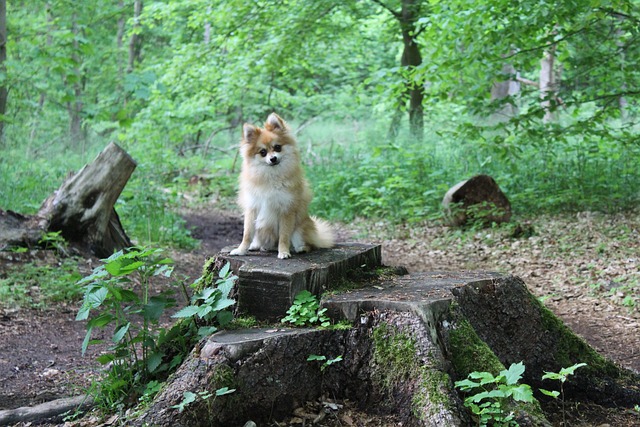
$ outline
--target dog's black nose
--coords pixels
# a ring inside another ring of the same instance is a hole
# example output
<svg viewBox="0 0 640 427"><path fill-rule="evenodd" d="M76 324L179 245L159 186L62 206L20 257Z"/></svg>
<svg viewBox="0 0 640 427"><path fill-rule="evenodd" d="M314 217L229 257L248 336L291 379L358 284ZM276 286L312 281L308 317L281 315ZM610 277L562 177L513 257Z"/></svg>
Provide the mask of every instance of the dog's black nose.
<svg viewBox="0 0 640 427"><path fill-rule="evenodd" d="M270 162L273 164L277 164L278 160L278 158L274 156L275 157L271 157L270 160Z"/></svg>

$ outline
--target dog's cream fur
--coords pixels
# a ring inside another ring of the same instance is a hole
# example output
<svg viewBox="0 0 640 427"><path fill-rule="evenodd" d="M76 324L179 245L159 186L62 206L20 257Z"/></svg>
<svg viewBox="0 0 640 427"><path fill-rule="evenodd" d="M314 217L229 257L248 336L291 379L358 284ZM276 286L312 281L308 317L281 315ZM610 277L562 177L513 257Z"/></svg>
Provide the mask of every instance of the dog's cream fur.
<svg viewBox="0 0 640 427"><path fill-rule="evenodd" d="M328 248L333 246L335 239L333 231L327 222L309 216L308 208L312 195L302 169L298 147L285 121L276 114L271 113L262 129L246 123L243 127L243 137L240 149L243 160L243 164L240 179L239 203L244 211L244 230L242 242L238 248L231 251L231 255L246 255L248 250L271 250L277 247L279 259L291 258L291 248L296 252L307 252L314 248Z"/></svg>

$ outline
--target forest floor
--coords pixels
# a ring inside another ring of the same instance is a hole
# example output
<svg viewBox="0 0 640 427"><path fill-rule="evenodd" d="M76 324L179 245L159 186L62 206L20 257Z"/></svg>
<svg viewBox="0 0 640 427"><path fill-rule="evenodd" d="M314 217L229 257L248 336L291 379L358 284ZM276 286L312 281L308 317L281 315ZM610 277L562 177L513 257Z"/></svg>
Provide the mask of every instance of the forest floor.
<svg viewBox="0 0 640 427"><path fill-rule="evenodd" d="M491 270L520 276L534 293L573 330L604 355L626 368L640 373L640 214L608 215L584 213L579 215L538 217L521 223L521 228L507 227L464 232L433 224L393 225L385 223L356 222L339 228L339 239L383 244L383 262L387 265L403 265L411 271ZM95 348L82 358L80 348L85 332L84 323L74 321L79 303L65 303L42 309L9 309L0 305L0 410L35 404L57 398L81 393L96 372ZM204 261L222 248L239 242L242 232L241 216L199 209L184 214L193 236L201 241L199 249L186 251L173 250L168 254L175 262L174 277L199 278ZM567 425L585 427L623 427L640 425L640 411L622 408L606 408L582 404L576 407L568 404ZM341 402L341 409L330 413L319 426L396 426L392 419L360 413L347 402ZM32 261L55 265L58 261L48 250L23 254L0 252L0 273ZM78 426L118 425L93 417L65 425ZM327 407L327 401L310 403L298 413L320 410ZM292 414L291 418L272 425L294 425L302 421L299 415ZM548 415L555 425L561 425L560 411ZM96 265L95 260L87 260L84 274ZM515 231L525 233L521 238L513 237ZM329 407L340 407L330 402Z"/></svg>

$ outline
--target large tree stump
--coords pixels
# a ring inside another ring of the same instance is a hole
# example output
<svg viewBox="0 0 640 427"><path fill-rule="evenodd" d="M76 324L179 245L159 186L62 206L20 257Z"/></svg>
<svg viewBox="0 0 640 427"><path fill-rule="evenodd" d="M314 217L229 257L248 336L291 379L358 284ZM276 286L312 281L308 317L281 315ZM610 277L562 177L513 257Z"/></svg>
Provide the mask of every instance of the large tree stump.
<svg viewBox="0 0 640 427"><path fill-rule="evenodd" d="M87 247L97 256L109 256L116 250L131 246L131 242L125 232L114 208L115 203L136 166L136 162L118 145L111 143L99 154L93 162L85 166L76 174L71 176L48 198L44 201L38 213L34 216L29 217L9 212L0 211L0 248L14 245L36 246L42 233L49 231L61 231L63 237L68 241Z"/></svg>
<svg viewBox="0 0 640 427"><path fill-rule="evenodd" d="M452 273L442 272L385 277L326 298L322 304L335 319L347 319L355 324L351 330L322 330L270 328L222 332L213 335L194 350L149 407L137 421L137 425L174 426L219 426L242 425L250 419L258 424L280 419L301 405L324 394L356 402L361 409L372 414L394 414L404 426L464 426L472 424L471 416L462 403L462 397L453 386L454 381L464 379L471 371L488 371L496 374L511 363L523 361L526 367L523 383L554 390L555 384L541 384L542 371L555 371L578 362L588 363L565 386L565 398L628 407L640 402L639 377L607 361L567 328L532 296L520 278L491 273L476 272ZM512 407L521 426L550 426L537 403ZM183 401L185 393L213 392L222 387L236 389L233 394L207 399L197 399L181 413L174 406ZM341 356L342 360L321 371L318 364L306 360L312 354L325 356L329 359Z"/></svg>

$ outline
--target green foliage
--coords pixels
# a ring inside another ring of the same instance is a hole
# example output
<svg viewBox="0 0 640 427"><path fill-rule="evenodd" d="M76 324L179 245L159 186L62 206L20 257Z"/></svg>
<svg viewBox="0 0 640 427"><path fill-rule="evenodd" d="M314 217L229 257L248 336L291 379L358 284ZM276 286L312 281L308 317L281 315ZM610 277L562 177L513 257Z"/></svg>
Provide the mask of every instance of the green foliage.
<svg viewBox="0 0 640 427"><path fill-rule="evenodd" d="M194 246L176 210L191 202L187 183L193 174L213 176L196 201L228 199L235 193L238 164L236 147L243 121L260 122L274 109L290 120L297 132L315 193L313 211L329 218L349 220L357 216L400 222L439 218L441 196L454 184L480 172L494 176L511 201L515 214L586 210L614 211L636 207L640 199L634 185L640 179L638 125L639 48L636 41L638 8L627 0L606 2L494 1L415 2L421 12L414 35L423 63L408 70L399 62L402 46L397 18L374 2L307 0L255 4L239 1L146 1L140 17L115 2L85 2L78 4L53 0L44 8L37 2L13 4L8 27L6 69L0 76L9 93L0 161L0 181L10 183L0 193L0 207L32 214L69 172L78 170L110 140L118 141L140 164L117 205L127 232L140 244ZM501 100L489 100L492 86L515 77L502 67L511 64L520 78L537 81L541 56L552 50L563 73L557 76L558 95L549 100L556 121L545 122L538 88L522 84L518 93ZM387 137L390 122L407 104L407 84L423 84L426 139L412 141L404 124L397 139ZM128 42L133 34L141 36L138 47L145 55L129 58ZM507 118L500 113L507 103L518 111ZM400 1L387 4L398 11Z"/></svg>
<svg viewBox="0 0 640 427"><path fill-rule="evenodd" d="M563 413L563 425L566 425L565 397L564 394L564 384L567 380L569 376L573 375L578 368L588 365L585 363L578 363L566 368L562 368L559 372L547 372L542 376L542 380L548 379L555 380L560 382L560 390L559 392L555 390L551 391L544 389L540 389L540 392L555 399L556 399L560 396L561 397Z"/></svg>
<svg viewBox="0 0 640 427"><path fill-rule="evenodd" d="M213 393L206 391L201 391L194 393L186 390L183 394L183 400L179 403L169 408L176 409L180 412L182 412L190 405L198 400L205 401L212 397L216 398L217 397L226 395L235 392L235 389L229 389L227 386L222 388L218 389Z"/></svg>
<svg viewBox="0 0 640 427"><path fill-rule="evenodd" d="M230 264L226 263L220 270L214 286L210 287L206 287L192 296L190 305L173 314L173 318L191 318L197 328L197 336L200 338L211 334L217 330L215 323L219 326L225 326L231 322L233 318L233 313L227 309L234 305L236 301L229 297L238 277L233 274L230 269ZM191 286L195 288L200 288L201 277Z"/></svg>
<svg viewBox="0 0 640 427"><path fill-rule="evenodd" d="M45 309L53 303L74 301L80 298L82 294L76 283L82 277L78 271L78 259L72 258L62 259L57 265L40 265L33 263L22 264L19 268L9 268L6 272L6 277L0 277L0 306L7 307L29 307Z"/></svg>
<svg viewBox="0 0 640 427"><path fill-rule="evenodd" d="M534 399L531 387L526 384L518 384L525 370L524 365L520 362L512 365L495 376L488 372L479 372L475 371L469 374L467 379L455 382L455 386L463 391L474 393L465 398L464 405L470 409L477 419L478 426L486 426L490 424L496 426L517 426L514 413L510 408L511 402L519 402L532 403Z"/></svg>
<svg viewBox="0 0 640 427"><path fill-rule="evenodd" d="M68 244L64 238L61 234L61 231L54 232L50 232L44 233L40 240L37 242L40 244L46 249L52 249L56 251L59 255L65 255L67 248Z"/></svg>
<svg viewBox="0 0 640 427"><path fill-rule="evenodd" d="M307 290L303 290L297 294L291 307L288 309L287 314L281 321L283 323L288 323L294 326L314 326L318 325L324 327L328 327L331 323L329 317L324 313L328 310L325 308L321 309L317 298Z"/></svg>
<svg viewBox="0 0 640 427"><path fill-rule="evenodd" d="M87 320L87 331L82 346L82 353L85 353L89 345L103 343L103 340L91 340L94 329L114 328L109 350L98 357L99 363L110 365L106 380L101 383L99 397L110 406L119 403L132 393L140 393L154 376L173 368L180 363L182 355L177 355L169 361L165 359L167 355L162 345L170 335L165 329L159 326L159 320L165 310L175 305L175 301L170 297L172 292L162 292L157 295L152 295L152 278L161 275L169 278L172 272L171 259L162 256L162 250L142 247L135 247L115 253L104 261L104 264L95 268L92 274L79 281L84 289L84 301L75 319L81 321ZM98 312L90 317L92 311Z"/></svg>
<svg viewBox="0 0 640 427"><path fill-rule="evenodd" d="M232 275L228 263L218 272L219 278L213 287L206 287L190 299L192 304L175 313L173 317L191 320L187 322L178 322L168 329L158 325L160 317L176 303L170 296L174 291L164 291L152 296L152 278L159 276L170 277L172 272L172 260L162 255L162 250L143 247L134 247L116 253L108 258L89 275L79 282L84 288L84 301L75 320L87 320L87 331L81 350L85 353L89 345L103 343L103 341L90 339L94 329L114 328L109 349L97 358L100 363L110 365L106 375L96 392L98 400L109 408L120 404L133 395L140 395L142 400L148 400L162 387L158 379L164 377L177 368L195 341L205 335L217 330L217 326L226 325L232 320L232 313L226 310L236 302L228 297L237 277ZM198 279L193 286L197 286L202 279ZM90 317L92 311L99 312Z"/></svg>
<svg viewBox="0 0 640 427"><path fill-rule="evenodd" d="M185 220L175 212L175 208L181 203L181 197L178 193L179 183L169 185L165 188L162 184L147 176L147 177L135 177L130 181L121 194L116 207L120 213L124 228L139 241L145 244L157 244L171 245L188 249L193 248L197 245L197 241L191 237L190 232L185 226Z"/></svg>
<svg viewBox="0 0 640 427"><path fill-rule="evenodd" d="M342 356L338 356L332 359L328 359L326 356L322 355L318 355L312 354L307 359L307 361L316 361L323 362L321 366L320 367L321 372L324 372L325 369L335 363L337 363L343 360Z"/></svg>

